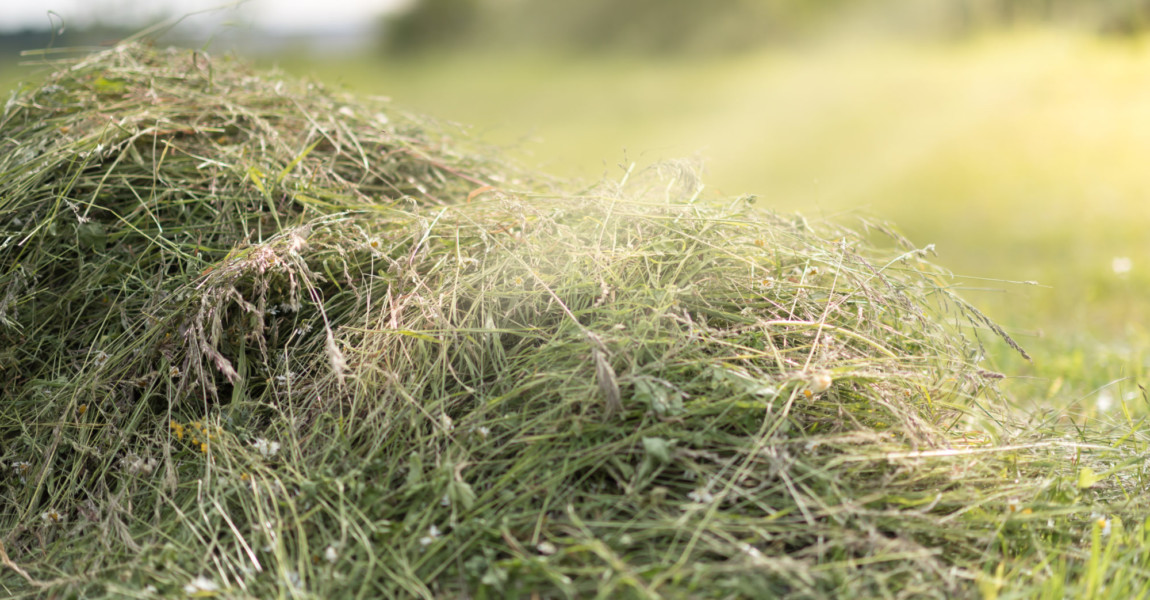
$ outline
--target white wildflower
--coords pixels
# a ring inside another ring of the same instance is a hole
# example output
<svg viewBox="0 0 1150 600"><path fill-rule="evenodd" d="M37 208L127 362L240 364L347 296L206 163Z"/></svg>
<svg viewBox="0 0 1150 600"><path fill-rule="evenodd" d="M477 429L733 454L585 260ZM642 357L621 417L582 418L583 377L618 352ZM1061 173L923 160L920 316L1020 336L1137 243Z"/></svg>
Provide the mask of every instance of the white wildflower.
<svg viewBox="0 0 1150 600"><path fill-rule="evenodd" d="M433 524L429 527L427 536L420 538L419 543L425 547L431 544L442 535L437 526Z"/></svg>
<svg viewBox="0 0 1150 600"><path fill-rule="evenodd" d="M275 456L280 449L280 443L273 441L269 441L263 438L257 438L252 444L261 455L265 458L271 458Z"/></svg>
<svg viewBox="0 0 1150 600"><path fill-rule="evenodd" d="M42 521L48 524L58 524L64 522L67 516L54 510L44 511L40 516Z"/></svg>
<svg viewBox="0 0 1150 600"><path fill-rule="evenodd" d="M30 473L32 468L32 463L25 461L14 461L11 466L18 476L21 483L27 483L27 477Z"/></svg>
<svg viewBox="0 0 1150 600"><path fill-rule="evenodd" d="M485 426L481 426L474 429L476 433L481 439L485 440L489 437L490 433L490 429Z"/></svg>
<svg viewBox="0 0 1150 600"><path fill-rule="evenodd" d="M334 545L329 545L325 550L324 555L324 559L329 563L335 563L338 558L338 553Z"/></svg>
<svg viewBox="0 0 1150 600"><path fill-rule="evenodd" d="M93 356L93 362L96 367L102 367L109 361L109 356L106 352L102 351L97 351Z"/></svg>
<svg viewBox="0 0 1150 600"><path fill-rule="evenodd" d="M535 547L540 554L548 556L555 554L557 550L556 546L552 543L548 541L542 541Z"/></svg>
<svg viewBox="0 0 1150 600"><path fill-rule="evenodd" d="M1112 527L1111 519L1103 515L1093 515L1093 522L1095 527L1100 528L1102 537L1110 535Z"/></svg>

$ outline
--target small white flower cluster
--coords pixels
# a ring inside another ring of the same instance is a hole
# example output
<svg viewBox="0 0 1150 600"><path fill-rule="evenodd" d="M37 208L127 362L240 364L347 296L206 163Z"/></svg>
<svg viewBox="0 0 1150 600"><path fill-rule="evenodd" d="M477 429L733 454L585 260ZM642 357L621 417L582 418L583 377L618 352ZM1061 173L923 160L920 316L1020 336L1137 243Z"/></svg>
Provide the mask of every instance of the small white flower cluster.
<svg viewBox="0 0 1150 600"><path fill-rule="evenodd" d="M146 460L141 457L134 455L130 455L121 458L120 463L121 469L131 474L138 474L142 473L146 475L151 474L157 466L157 460L154 458L149 458Z"/></svg>
<svg viewBox="0 0 1150 600"><path fill-rule="evenodd" d="M16 473L22 483L26 483L26 478L32 467L31 463L26 461L15 461L11 463L11 467Z"/></svg>
<svg viewBox="0 0 1150 600"><path fill-rule="evenodd" d="M257 438L252 444L259 453L265 458L272 458L277 454L281 447L279 443L274 441L269 441L263 438Z"/></svg>
<svg viewBox="0 0 1150 600"><path fill-rule="evenodd" d="M93 355L93 363L97 368L101 368L109 361L109 356L106 352L102 351L96 351Z"/></svg>
<svg viewBox="0 0 1150 600"><path fill-rule="evenodd" d="M420 538L419 542L421 546L427 547L443 535L436 525L432 524L429 528L426 536Z"/></svg>
<svg viewBox="0 0 1150 600"><path fill-rule="evenodd" d="M704 488L698 488L687 495L690 500L702 504L709 504L714 501L714 496Z"/></svg>
<svg viewBox="0 0 1150 600"><path fill-rule="evenodd" d="M296 374L290 371L288 371L283 374L277 375L274 378L276 382L280 384L285 385L289 383L295 379Z"/></svg>

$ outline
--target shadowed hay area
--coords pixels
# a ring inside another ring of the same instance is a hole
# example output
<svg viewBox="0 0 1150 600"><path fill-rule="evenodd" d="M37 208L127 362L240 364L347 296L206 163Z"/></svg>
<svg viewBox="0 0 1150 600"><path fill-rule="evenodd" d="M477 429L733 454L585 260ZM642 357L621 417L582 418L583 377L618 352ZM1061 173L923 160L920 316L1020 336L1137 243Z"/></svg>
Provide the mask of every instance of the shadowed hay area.
<svg viewBox="0 0 1150 600"><path fill-rule="evenodd" d="M863 222L858 231L754 208L752 198L710 198L688 166L670 163L629 170L618 180L581 188L517 169L459 132L376 99L352 98L309 83L202 53L127 45L58 64L43 84L15 91L0 116L0 414L2 589L12 597L430 598L735 597L957 597L987 590L981 570L1041 542L1090 537L1090 504L1122 495L1122 485L1075 486L1070 461L1086 447L1069 441L1017 444L973 429L1000 418L994 374L980 369L978 331L1007 336L947 288L947 275L885 226ZM1026 532L1003 542L1007 528Z"/></svg>

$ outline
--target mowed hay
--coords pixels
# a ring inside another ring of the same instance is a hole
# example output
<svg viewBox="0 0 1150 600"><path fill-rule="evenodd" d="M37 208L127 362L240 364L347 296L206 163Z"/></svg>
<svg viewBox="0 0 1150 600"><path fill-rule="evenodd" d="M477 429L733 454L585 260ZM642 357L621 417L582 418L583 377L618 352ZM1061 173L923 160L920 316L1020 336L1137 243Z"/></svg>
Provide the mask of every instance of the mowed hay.
<svg viewBox="0 0 1150 600"><path fill-rule="evenodd" d="M201 593L240 598L299 597L687 597L908 593L938 596L970 592L971 573L955 566L984 555L986 527L939 528L935 515L970 501L978 480L959 465L899 459L919 450L953 447L969 409L993 391L994 374L976 368L980 346L959 327L997 328L946 289L943 274L895 235L885 251L867 243L882 227L857 231L756 209L751 198L705 198L692 172L670 163L627 174L619 181L577 190L523 173L433 124L395 109L200 53L125 45L61 65L43 84L14 93L0 118L0 439L6 476L0 484L0 527L8 558L0 582L13 593L106 596Z"/></svg>

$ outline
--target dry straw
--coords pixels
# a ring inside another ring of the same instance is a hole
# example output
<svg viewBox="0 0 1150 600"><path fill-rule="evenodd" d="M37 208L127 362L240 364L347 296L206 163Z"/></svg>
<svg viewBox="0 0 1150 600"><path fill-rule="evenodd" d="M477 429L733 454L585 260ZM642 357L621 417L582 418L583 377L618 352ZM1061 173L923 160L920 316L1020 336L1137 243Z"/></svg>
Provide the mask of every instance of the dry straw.
<svg viewBox="0 0 1150 600"><path fill-rule="evenodd" d="M202 53L129 44L57 65L43 83L14 92L0 118L0 432L6 477L0 485L3 585L15 594L220 595L227 597L505 597L536 592L543 597L727 597L793 594L965 593L997 517L980 517L948 529L940 521L1036 488L979 481L992 467L944 452L963 453L971 411L992 415L994 375L978 368L977 329L995 326L948 290L946 275L886 228L867 223L861 232L752 208L753 198L711 199L682 164L659 165L581 190L522 172L439 125L401 112L382 100L367 101Z"/></svg>

